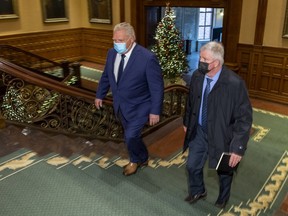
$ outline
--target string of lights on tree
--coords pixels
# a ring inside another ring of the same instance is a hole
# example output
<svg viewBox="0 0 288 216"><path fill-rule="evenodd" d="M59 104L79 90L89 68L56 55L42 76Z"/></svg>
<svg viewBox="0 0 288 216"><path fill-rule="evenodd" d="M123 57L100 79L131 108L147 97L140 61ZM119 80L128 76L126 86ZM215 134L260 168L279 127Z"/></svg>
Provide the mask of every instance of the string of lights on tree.
<svg viewBox="0 0 288 216"><path fill-rule="evenodd" d="M161 21L157 26L154 39L156 40L156 44L150 49L157 55L158 59L161 66L164 79L169 79L172 83L176 81L183 73L187 73L189 68L188 69L188 64L185 52L184 53L183 46L184 44L179 31L178 30L175 25L176 16L174 10L171 8L169 3L166 4L165 14Z"/></svg>

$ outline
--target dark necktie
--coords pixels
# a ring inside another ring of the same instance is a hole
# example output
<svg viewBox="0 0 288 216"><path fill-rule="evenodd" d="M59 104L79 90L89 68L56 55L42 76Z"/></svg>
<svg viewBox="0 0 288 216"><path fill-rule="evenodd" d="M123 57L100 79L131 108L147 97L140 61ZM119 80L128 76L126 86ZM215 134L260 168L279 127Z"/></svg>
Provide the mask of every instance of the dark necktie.
<svg viewBox="0 0 288 216"><path fill-rule="evenodd" d="M123 72L124 62L124 58L126 57L125 54L122 54L121 56L121 60L119 66L118 71L117 84L120 80Z"/></svg>
<svg viewBox="0 0 288 216"><path fill-rule="evenodd" d="M213 80L208 78L207 77L207 82L206 87L204 93L202 107L202 126L203 130L207 133L207 108L208 96L210 92L210 82Z"/></svg>

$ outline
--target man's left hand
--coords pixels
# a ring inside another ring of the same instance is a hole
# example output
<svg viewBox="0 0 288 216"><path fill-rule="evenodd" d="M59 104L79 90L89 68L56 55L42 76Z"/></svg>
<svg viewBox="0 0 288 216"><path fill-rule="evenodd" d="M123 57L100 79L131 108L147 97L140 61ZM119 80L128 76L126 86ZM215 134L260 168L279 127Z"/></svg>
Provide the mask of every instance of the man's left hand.
<svg viewBox="0 0 288 216"><path fill-rule="evenodd" d="M242 158L243 157L234 153L231 153L231 156L229 162L229 166L231 167L235 167L241 160Z"/></svg>
<svg viewBox="0 0 288 216"><path fill-rule="evenodd" d="M159 122L160 118L160 116L159 115L151 114L149 116L149 125L151 126L155 125Z"/></svg>

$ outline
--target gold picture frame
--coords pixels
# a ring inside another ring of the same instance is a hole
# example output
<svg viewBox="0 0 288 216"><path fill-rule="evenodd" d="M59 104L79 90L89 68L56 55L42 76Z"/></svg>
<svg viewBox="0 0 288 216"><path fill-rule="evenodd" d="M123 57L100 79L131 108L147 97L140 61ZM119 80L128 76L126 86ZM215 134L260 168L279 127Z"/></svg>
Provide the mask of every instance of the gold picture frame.
<svg viewBox="0 0 288 216"><path fill-rule="evenodd" d="M283 30L282 37L284 38L288 38L288 4L286 1L286 7L285 16Z"/></svg>
<svg viewBox="0 0 288 216"><path fill-rule="evenodd" d="M46 23L59 22L68 22L69 20L67 10L68 6L67 4L67 0L41 0L42 2L43 17L43 21Z"/></svg>
<svg viewBox="0 0 288 216"><path fill-rule="evenodd" d="M111 0L88 0L89 19L90 22L93 23L108 24L112 24L112 5Z"/></svg>
<svg viewBox="0 0 288 216"><path fill-rule="evenodd" d="M18 13L18 1L16 0L0 0L0 19L12 19L19 18Z"/></svg>

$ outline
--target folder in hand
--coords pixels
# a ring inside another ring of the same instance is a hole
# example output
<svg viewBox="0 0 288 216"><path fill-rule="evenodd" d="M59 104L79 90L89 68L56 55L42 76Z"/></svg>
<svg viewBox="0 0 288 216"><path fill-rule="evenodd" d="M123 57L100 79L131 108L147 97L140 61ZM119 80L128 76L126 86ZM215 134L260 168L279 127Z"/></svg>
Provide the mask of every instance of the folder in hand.
<svg viewBox="0 0 288 216"><path fill-rule="evenodd" d="M223 152L220 158L216 167L216 170L219 171L227 172L231 171L236 170L239 164L239 163L234 167L229 166L229 162L231 155L230 153L224 152Z"/></svg>

